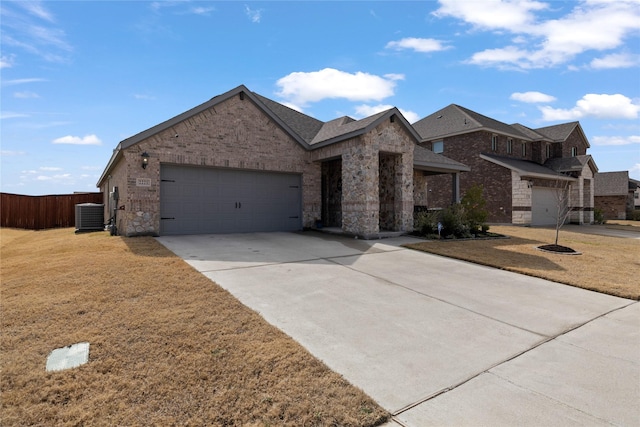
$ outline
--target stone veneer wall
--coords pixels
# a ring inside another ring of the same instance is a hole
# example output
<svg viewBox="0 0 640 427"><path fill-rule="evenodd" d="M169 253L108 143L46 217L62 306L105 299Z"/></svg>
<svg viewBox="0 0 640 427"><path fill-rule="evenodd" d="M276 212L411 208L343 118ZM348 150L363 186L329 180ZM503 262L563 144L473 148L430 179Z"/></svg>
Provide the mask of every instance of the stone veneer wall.
<svg viewBox="0 0 640 427"><path fill-rule="evenodd" d="M312 151L312 160L319 162L333 159L339 156L342 160L342 228L344 232L368 238L377 236L380 231L380 178L381 152L385 168L390 158L394 158L393 201L394 207L392 229L398 231L413 231L413 151L414 143L411 137L398 122L385 121L366 134L335 144ZM390 178L383 178L383 182L390 181ZM385 171L383 175L391 172Z"/></svg>
<svg viewBox="0 0 640 427"><path fill-rule="evenodd" d="M116 167L112 173L114 182L119 183L120 195L120 205L125 205L125 211L119 211L119 233L129 236L144 234L158 235L160 230L159 216L160 208L160 168L162 163L297 173L302 175L302 202L303 226L310 227L321 214L321 165L310 161L310 154L279 127L248 98L242 100L237 95L124 150L123 164ZM141 153L146 151L150 156L147 169L141 169ZM122 176L129 176L124 183ZM147 179L142 183L137 178Z"/></svg>
<svg viewBox="0 0 640 427"><path fill-rule="evenodd" d="M323 187L322 223L326 227L342 227L342 163L341 159L327 161L322 163Z"/></svg>
<svg viewBox="0 0 640 427"><path fill-rule="evenodd" d="M414 206L428 207L428 191L427 180L425 175L422 171L416 170L413 173L414 202Z"/></svg>
<svg viewBox="0 0 640 427"><path fill-rule="evenodd" d="M385 153L380 153L379 158L379 197L380 203L379 230L394 230L396 226L395 221L395 199L396 193L395 184L397 159L398 155L394 155Z"/></svg>

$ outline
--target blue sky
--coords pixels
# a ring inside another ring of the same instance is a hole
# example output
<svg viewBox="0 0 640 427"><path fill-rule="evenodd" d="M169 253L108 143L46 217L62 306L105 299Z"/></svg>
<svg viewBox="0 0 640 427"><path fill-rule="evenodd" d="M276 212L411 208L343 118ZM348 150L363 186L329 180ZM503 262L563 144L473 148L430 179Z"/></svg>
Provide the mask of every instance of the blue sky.
<svg viewBox="0 0 640 427"><path fill-rule="evenodd" d="M459 1L444 0L420 2L353 1L296 2L96 1L3 1L1 5L1 172L0 191L34 195L97 191L95 185L118 142L244 83L251 90L325 121L344 115L360 118L396 105L411 123L453 102L506 123L520 123L533 128L579 120L591 144L590 152L601 172L627 170L633 178L640 179L640 1Z"/></svg>

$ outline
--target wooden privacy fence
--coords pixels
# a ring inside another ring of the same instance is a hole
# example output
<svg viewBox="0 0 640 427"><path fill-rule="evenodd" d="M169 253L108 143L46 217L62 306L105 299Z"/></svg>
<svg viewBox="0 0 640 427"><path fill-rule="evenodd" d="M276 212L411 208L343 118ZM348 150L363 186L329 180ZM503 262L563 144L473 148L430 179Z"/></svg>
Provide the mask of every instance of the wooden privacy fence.
<svg viewBox="0 0 640 427"><path fill-rule="evenodd" d="M71 227L75 226L75 205L83 203L103 203L103 193L81 193L61 195L30 196L5 193L0 193L0 226L36 230L54 228Z"/></svg>

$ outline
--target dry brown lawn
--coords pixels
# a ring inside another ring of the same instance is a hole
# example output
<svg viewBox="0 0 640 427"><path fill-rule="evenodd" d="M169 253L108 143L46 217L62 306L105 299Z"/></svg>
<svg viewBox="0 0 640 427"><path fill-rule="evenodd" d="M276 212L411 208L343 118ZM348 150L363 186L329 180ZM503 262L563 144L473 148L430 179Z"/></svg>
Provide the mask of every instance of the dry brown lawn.
<svg viewBox="0 0 640 427"><path fill-rule="evenodd" d="M371 399L316 359L297 343L175 256L152 238L114 238L103 232L75 235L72 228L36 232L0 229L1 249L0 422L2 426L21 425L106 425L335 426L372 426L384 422L389 415ZM89 363L74 369L56 372L45 372L46 357L53 349L84 341L90 343Z"/></svg>
<svg viewBox="0 0 640 427"><path fill-rule="evenodd" d="M408 245L410 248L521 273L603 293L636 300L640 300L640 240L601 236L570 231L564 228L560 230L559 244L579 251L582 255L563 255L543 252L535 248L540 245L554 243L555 229L506 226L492 226L490 231L508 236L508 239L461 241L430 241ZM640 231L632 221L612 221L606 226L630 228Z"/></svg>

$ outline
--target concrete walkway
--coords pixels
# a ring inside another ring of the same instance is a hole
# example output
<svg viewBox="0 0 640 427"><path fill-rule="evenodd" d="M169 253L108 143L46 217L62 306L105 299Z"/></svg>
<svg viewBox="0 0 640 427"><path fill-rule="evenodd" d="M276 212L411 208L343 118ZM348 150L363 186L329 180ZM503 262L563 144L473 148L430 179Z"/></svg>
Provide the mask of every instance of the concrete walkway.
<svg viewBox="0 0 640 427"><path fill-rule="evenodd" d="M389 427L439 425L640 425L640 303L538 279L401 248L402 243L416 241L409 237L366 241L312 233L270 233L160 237L160 242L290 336L393 414Z"/></svg>

